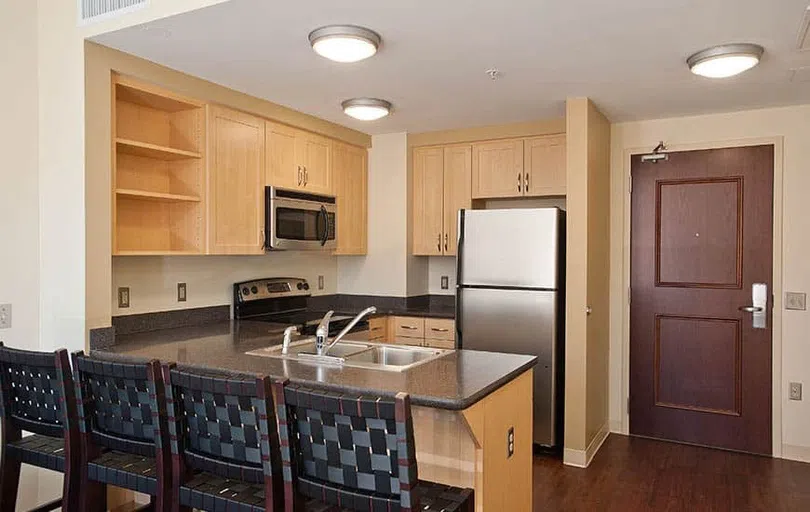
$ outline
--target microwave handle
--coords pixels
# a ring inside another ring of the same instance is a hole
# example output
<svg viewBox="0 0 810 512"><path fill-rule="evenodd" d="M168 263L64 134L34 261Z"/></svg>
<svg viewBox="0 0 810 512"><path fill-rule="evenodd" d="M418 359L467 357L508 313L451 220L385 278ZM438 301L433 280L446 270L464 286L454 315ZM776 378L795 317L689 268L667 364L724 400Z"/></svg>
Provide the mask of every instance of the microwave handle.
<svg viewBox="0 0 810 512"><path fill-rule="evenodd" d="M328 213L325 207L322 206L318 215L323 217L324 228L323 235L322 239L320 240L321 246L325 246L328 240L329 234L329 224Z"/></svg>

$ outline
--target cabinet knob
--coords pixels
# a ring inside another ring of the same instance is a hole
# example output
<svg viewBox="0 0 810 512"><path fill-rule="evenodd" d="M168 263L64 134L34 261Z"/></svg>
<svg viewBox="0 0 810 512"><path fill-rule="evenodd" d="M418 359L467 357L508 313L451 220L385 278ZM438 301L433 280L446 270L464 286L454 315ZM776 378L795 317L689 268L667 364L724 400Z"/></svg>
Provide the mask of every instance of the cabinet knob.
<svg viewBox="0 0 810 512"><path fill-rule="evenodd" d="M529 190L529 173L526 173L525 176L525 189L527 193Z"/></svg>
<svg viewBox="0 0 810 512"><path fill-rule="evenodd" d="M303 185L306 187L308 183L308 171L305 165L303 168L303 174L304 178Z"/></svg>
<svg viewBox="0 0 810 512"><path fill-rule="evenodd" d="M445 232L444 239L444 248L445 252L448 252L449 250L449 235L446 233Z"/></svg>
<svg viewBox="0 0 810 512"><path fill-rule="evenodd" d="M440 232L437 236L437 249L440 253L441 251L441 234Z"/></svg>
<svg viewBox="0 0 810 512"><path fill-rule="evenodd" d="M517 178L517 186L518 192L521 192L522 190L522 174L519 172L518 171Z"/></svg>
<svg viewBox="0 0 810 512"><path fill-rule="evenodd" d="M302 168L300 165L297 167L298 171L298 186L301 186L303 181L303 177Z"/></svg>

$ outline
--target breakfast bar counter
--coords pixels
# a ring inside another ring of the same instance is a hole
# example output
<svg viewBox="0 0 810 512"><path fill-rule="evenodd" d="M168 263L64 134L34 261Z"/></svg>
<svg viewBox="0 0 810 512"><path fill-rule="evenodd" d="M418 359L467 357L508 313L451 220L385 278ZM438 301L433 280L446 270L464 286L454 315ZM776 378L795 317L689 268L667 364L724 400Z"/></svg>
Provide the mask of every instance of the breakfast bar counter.
<svg viewBox="0 0 810 512"><path fill-rule="evenodd" d="M177 363L181 367L195 367L243 373L261 374L331 391L389 396L406 391L411 397L420 477L445 484L474 488L477 511L512 510L531 510L532 489L532 378L536 357L510 354L457 350L400 372L344 366L326 365L312 362L247 355L250 351L280 344L283 336L278 328L266 323L246 321L232 321L212 324L117 336L115 345L93 352L101 357L108 353Z"/></svg>

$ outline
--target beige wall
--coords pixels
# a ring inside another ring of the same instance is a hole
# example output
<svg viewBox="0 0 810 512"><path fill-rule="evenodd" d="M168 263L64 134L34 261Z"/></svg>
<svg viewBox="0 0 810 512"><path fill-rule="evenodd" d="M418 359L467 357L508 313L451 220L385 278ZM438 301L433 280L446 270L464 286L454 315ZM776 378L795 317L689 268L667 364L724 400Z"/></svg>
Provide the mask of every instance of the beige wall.
<svg viewBox="0 0 810 512"><path fill-rule="evenodd" d="M566 327L564 463L586 467L607 430L608 418L608 361L609 341L608 334L609 306L608 287L610 270L607 266L609 251L608 229L610 129L609 123L587 98L573 98L567 100L567 230Z"/></svg>
<svg viewBox="0 0 810 512"><path fill-rule="evenodd" d="M407 267L409 258L407 247L408 212L407 189L407 134L403 133L372 136L372 146L369 151L368 180L368 252L366 256L342 257L338 259L338 293L349 294L386 295L403 297L408 295Z"/></svg>
<svg viewBox="0 0 810 512"><path fill-rule="evenodd" d="M222 104L275 119L279 119L360 145L369 145L369 136L169 69L139 58L88 42L85 47L86 90L87 194L87 319L89 328L109 325L111 315L225 304L231 303L229 286L237 280L261 277L289 275L309 278L316 284L318 275L325 275L328 290L336 290L336 259L322 253L315 257L294 253L276 254L246 258L225 258L206 256L194 258L172 257L142 259L138 257L116 258L112 262L110 230L111 207L109 198L111 149L110 144L110 76L112 71L134 76L195 98ZM131 286L132 307L118 311L116 291L118 286ZM176 282L187 282L189 302L176 303Z"/></svg>
<svg viewBox="0 0 810 512"><path fill-rule="evenodd" d="M230 305L233 299L232 283L263 277L301 277L309 280L314 295L331 294L337 291L337 260L330 253L284 251L261 256L187 256L165 257L114 257L112 264L112 292L108 298L113 316L219 305ZM122 310L117 307L117 287L130 287L130 307ZM177 286L181 281L187 284L187 302L176 302ZM324 290L317 290L318 276L324 276Z"/></svg>
<svg viewBox="0 0 810 512"><path fill-rule="evenodd" d="M627 388L627 347L628 333L627 288L629 281L629 213L627 185L627 156L630 152L645 153L662 140L673 150L748 143L774 140L783 147L783 155L777 154L777 160L784 163L776 169L776 214L783 214L783 227L776 231L776 263L781 253L781 280L776 267L774 278L776 296L774 332L776 348L774 365L775 391L775 454L810 461L810 403L807 399L799 402L787 400L787 386L789 381L810 382L810 345L807 334L810 330L810 313L802 311L781 311L782 301L780 290L810 292L810 268L807 257L810 246L810 231L806 206L810 190L810 105L713 115L615 124L612 135L611 191L612 203L611 226L611 303L617 305L611 312L610 415L613 430L627 431L625 403ZM781 356L778 351L781 331Z"/></svg>

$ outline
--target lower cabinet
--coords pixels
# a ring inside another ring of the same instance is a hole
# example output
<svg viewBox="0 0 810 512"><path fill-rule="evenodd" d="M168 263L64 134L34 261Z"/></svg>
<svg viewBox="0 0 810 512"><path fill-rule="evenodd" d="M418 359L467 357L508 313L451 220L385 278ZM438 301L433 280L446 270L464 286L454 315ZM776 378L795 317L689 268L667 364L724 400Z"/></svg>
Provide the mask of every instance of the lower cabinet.
<svg viewBox="0 0 810 512"><path fill-rule="evenodd" d="M369 320L369 341L445 349L456 349L454 320L418 317L392 316L390 317L377 317Z"/></svg>

